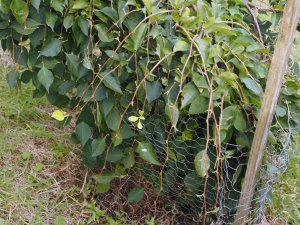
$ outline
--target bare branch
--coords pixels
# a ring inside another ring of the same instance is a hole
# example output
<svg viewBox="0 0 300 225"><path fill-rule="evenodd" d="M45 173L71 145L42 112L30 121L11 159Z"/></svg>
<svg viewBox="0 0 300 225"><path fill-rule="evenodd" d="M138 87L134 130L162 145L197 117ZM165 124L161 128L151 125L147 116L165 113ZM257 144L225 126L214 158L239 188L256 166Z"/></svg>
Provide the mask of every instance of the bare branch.
<svg viewBox="0 0 300 225"><path fill-rule="evenodd" d="M282 9L278 9L270 7L266 7L255 4L251 2L246 2L246 3L249 7L254 8L258 11L265 12L283 12L283 10Z"/></svg>
<svg viewBox="0 0 300 225"><path fill-rule="evenodd" d="M254 13L251 8L249 4L249 2L245 1L244 2L253 19L254 25L256 30L257 30L261 43L263 43L263 40L260 28L258 22L256 15Z"/></svg>

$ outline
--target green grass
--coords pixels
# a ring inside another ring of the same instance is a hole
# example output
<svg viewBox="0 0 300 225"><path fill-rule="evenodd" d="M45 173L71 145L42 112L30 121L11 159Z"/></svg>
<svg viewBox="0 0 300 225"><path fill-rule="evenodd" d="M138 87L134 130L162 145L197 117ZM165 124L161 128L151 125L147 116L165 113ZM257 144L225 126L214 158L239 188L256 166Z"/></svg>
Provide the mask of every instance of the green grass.
<svg viewBox="0 0 300 225"><path fill-rule="evenodd" d="M70 224L80 224L84 219L82 199L79 195L81 179L84 169L80 167L81 163L80 158L77 153L79 149L68 141L70 132L65 129L59 130L53 125L53 121L49 116L53 109L47 104L45 99L32 99L32 85L23 85L22 89L19 93L9 90L6 82L5 75L8 69L4 67L0 70L0 166L0 225L5 224L14 224L18 225L27 224L54 224L56 216L63 216L66 221Z"/></svg>
<svg viewBox="0 0 300 225"><path fill-rule="evenodd" d="M300 224L300 177L299 179L300 171L300 145L298 140L298 144L294 147L297 151L292 156L291 161L288 166L286 171L281 175L280 182L273 188L272 195L272 204L268 206L268 213L270 216L270 220L274 222L274 224Z"/></svg>

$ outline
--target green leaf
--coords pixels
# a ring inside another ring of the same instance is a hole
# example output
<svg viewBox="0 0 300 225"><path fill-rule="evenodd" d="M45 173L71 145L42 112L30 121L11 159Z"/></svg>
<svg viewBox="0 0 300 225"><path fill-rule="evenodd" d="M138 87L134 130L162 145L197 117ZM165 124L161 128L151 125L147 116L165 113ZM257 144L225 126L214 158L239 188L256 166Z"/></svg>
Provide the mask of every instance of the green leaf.
<svg viewBox="0 0 300 225"><path fill-rule="evenodd" d="M194 160L194 163L197 174L201 177L205 177L208 170L209 170L210 166L210 160L208 156L206 151L200 151L196 156Z"/></svg>
<svg viewBox="0 0 300 225"><path fill-rule="evenodd" d="M220 76L223 80L230 84L238 79L238 76L236 74L229 71L225 71L221 73Z"/></svg>
<svg viewBox="0 0 300 225"><path fill-rule="evenodd" d="M144 193L144 188L136 187L135 187L132 189L131 190L128 195L127 200L130 204L130 202L136 202L134 203L141 201L143 199Z"/></svg>
<svg viewBox="0 0 300 225"><path fill-rule="evenodd" d="M93 26L95 27L95 28L98 32L98 36L101 41L106 42L112 42L114 39L114 37L112 33L108 33L108 30L106 26L102 24L97 24Z"/></svg>
<svg viewBox="0 0 300 225"><path fill-rule="evenodd" d="M78 19L78 25L83 33L84 35L88 36L89 34L89 28L90 24L89 26L89 21L86 19L80 16Z"/></svg>
<svg viewBox="0 0 300 225"><path fill-rule="evenodd" d="M159 80L157 80L153 82L148 82L147 80L146 85L146 96L149 104L160 97L162 93L162 86Z"/></svg>
<svg viewBox="0 0 300 225"><path fill-rule="evenodd" d="M120 176L124 176L125 174L125 177L128 173L126 170L126 169L123 165L118 163L115 168L115 173L119 175Z"/></svg>
<svg viewBox="0 0 300 225"><path fill-rule="evenodd" d="M135 51L136 51L140 48L141 44L144 39L147 27L147 25L148 24L144 23L140 25L135 31L132 35L131 38L133 41L133 46Z"/></svg>
<svg viewBox="0 0 300 225"><path fill-rule="evenodd" d="M58 87L58 93L62 95L65 94L71 90L73 90L71 89L75 86L75 82L72 80L67 80Z"/></svg>
<svg viewBox="0 0 300 225"><path fill-rule="evenodd" d="M66 225L66 221L65 221L64 217L60 216L57 216L55 219L54 225Z"/></svg>
<svg viewBox="0 0 300 225"><path fill-rule="evenodd" d="M110 171L105 171L99 176L94 176L94 179L98 182L96 183L103 184L108 184L114 179L118 177L116 174Z"/></svg>
<svg viewBox="0 0 300 225"><path fill-rule="evenodd" d="M4 14L8 14L10 11L10 6L11 0L0 0L0 11L4 13Z"/></svg>
<svg viewBox="0 0 300 225"><path fill-rule="evenodd" d="M200 50L201 58L204 62L206 64L208 63L208 59L210 51L210 48L212 44L211 42L211 38L201 38L199 37L195 39L195 43L196 42L199 49Z"/></svg>
<svg viewBox="0 0 300 225"><path fill-rule="evenodd" d="M76 77L78 76L78 73L80 61L79 57L76 55L70 54L66 54L66 63L68 68L72 74Z"/></svg>
<svg viewBox="0 0 300 225"><path fill-rule="evenodd" d="M179 111L177 106L176 105L167 103L165 107L165 112L171 122L174 127L176 127L179 117Z"/></svg>
<svg viewBox="0 0 300 225"><path fill-rule="evenodd" d="M22 82L26 84L30 82L33 76L33 72L29 70L26 70L22 72L21 77L22 78L20 78Z"/></svg>
<svg viewBox="0 0 300 225"><path fill-rule="evenodd" d="M230 106L229 106L224 109L222 113L221 129L225 129L226 130L230 128L233 124L235 119L235 113L237 109L238 111L238 106L234 105Z"/></svg>
<svg viewBox="0 0 300 225"><path fill-rule="evenodd" d="M39 12L39 8L40 6L41 0L31 0L30 2L37 11Z"/></svg>
<svg viewBox="0 0 300 225"><path fill-rule="evenodd" d="M190 50L190 44L187 43L187 42L180 40L178 40L175 45L173 49L174 52L181 51L186 51Z"/></svg>
<svg viewBox="0 0 300 225"><path fill-rule="evenodd" d="M199 96L197 97L193 100L189 109L189 114L191 115L204 113L208 111L209 101L210 100L202 96Z"/></svg>
<svg viewBox="0 0 300 225"><path fill-rule="evenodd" d="M87 142L92 136L92 133L90 128L89 125L84 122L79 122L81 123L77 124L75 131L78 138L82 146L84 146Z"/></svg>
<svg viewBox="0 0 300 225"><path fill-rule="evenodd" d="M63 12L65 4L65 0L51 0L50 5L54 10L62 14L63 14Z"/></svg>
<svg viewBox="0 0 300 225"><path fill-rule="evenodd" d="M12 12L12 13L16 19L18 23L23 24L24 24L28 16L28 8L27 3L23 0L12 0L11 5L10 3L10 8Z"/></svg>
<svg viewBox="0 0 300 225"><path fill-rule="evenodd" d="M45 13L46 17L46 23L54 32L54 27L57 20L58 20L58 16L54 13L53 14L50 10L50 12L47 12Z"/></svg>
<svg viewBox="0 0 300 225"><path fill-rule="evenodd" d="M13 28L17 33L25 35L29 35L36 31L40 24L40 23L30 18L29 17L26 21L26 30L24 30L24 25L22 25L16 22L14 22L11 24L11 28ZM31 42L32 40L27 39L25 42L25 43L30 41Z"/></svg>
<svg viewBox="0 0 300 225"><path fill-rule="evenodd" d="M285 95L291 96L292 95L298 95L299 97L299 86L296 81L292 80L288 81L287 80L284 84L284 85L282 89L282 93Z"/></svg>
<svg viewBox="0 0 300 225"><path fill-rule="evenodd" d="M100 11L105 14L105 15L111 19L112 19L112 21L116 22L118 19L118 14L116 10L114 8L110 7L105 7L100 10Z"/></svg>
<svg viewBox="0 0 300 225"><path fill-rule="evenodd" d="M107 98L102 101L100 107L101 105L101 111L103 116L105 117L110 113L114 106L114 99L110 97L108 98Z"/></svg>
<svg viewBox="0 0 300 225"><path fill-rule="evenodd" d="M200 181L199 177L196 172L192 171L194 172L187 173L185 177L184 178L184 183L185 187L188 191L188 193L197 193L200 187L201 183L200 184L201 180Z"/></svg>
<svg viewBox="0 0 300 225"><path fill-rule="evenodd" d="M118 93L123 94L122 89L121 91L120 83L118 79L111 75L109 71L105 71L105 72L99 74L100 78L103 79L103 82L106 87Z"/></svg>
<svg viewBox="0 0 300 225"><path fill-rule="evenodd" d="M99 194L105 193L109 191L110 187L110 183L106 183L104 184L98 183L96 186L96 193Z"/></svg>
<svg viewBox="0 0 300 225"><path fill-rule="evenodd" d="M280 106L276 106L276 110L275 108L276 112L276 115L280 117L284 117L285 116L287 112L286 108L284 108Z"/></svg>
<svg viewBox="0 0 300 225"><path fill-rule="evenodd" d="M87 0L76 0L76 1L73 5L72 9L77 10L81 9L85 9L89 7L89 1Z"/></svg>
<svg viewBox="0 0 300 225"><path fill-rule="evenodd" d="M241 78L241 80L246 86L249 90L250 90L255 94L259 95L263 93L263 91L260 85L256 82L250 78L246 77L247 78Z"/></svg>
<svg viewBox="0 0 300 225"><path fill-rule="evenodd" d="M152 145L148 142L139 142L137 147L136 152L138 153L141 158L150 163L156 165L160 166L161 164L158 159L156 152Z"/></svg>
<svg viewBox="0 0 300 225"><path fill-rule="evenodd" d="M107 161L110 162L115 163L119 161L123 158L124 158L124 154L122 150L119 148L114 148L110 150L108 154Z"/></svg>
<svg viewBox="0 0 300 225"><path fill-rule="evenodd" d="M102 115L100 110L100 106L99 102L97 102L96 111L96 117L95 121L97 126L99 129L100 130L102 126L102 118L103 120Z"/></svg>
<svg viewBox="0 0 300 225"><path fill-rule="evenodd" d="M195 86L192 82L190 82L183 87L182 95L183 97L181 107L182 109L187 106L191 104L194 99L199 95L199 92Z"/></svg>
<svg viewBox="0 0 300 225"><path fill-rule="evenodd" d="M238 131L243 132L247 131L248 126L247 121L242 111L240 110L242 109L238 109L235 111L235 115L234 126Z"/></svg>
<svg viewBox="0 0 300 225"><path fill-rule="evenodd" d="M20 34L26 35L30 35L31 34L36 30L39 28L40 23L30 18L29 17L26 21L26 30L24 30L24 25L21 25L17 23L12 23L12 26L11 26L14 30ZM26 40L29 41L29 39Z"/></svg>
<svg viewBox="0 0 300 225"><path fill-rule="evenodd" d="M213 33L215 33L223 35L236 35L236 32L228 25L224 22L222 21L218 21L213 18L212 18L205 23L204 30L206 34Z"/></svg>
<svg viewBox="0 0 300 225"><path fill-rule="evenodd" d="M45 44L42 48L41 52L40 52L39 56L53 57L58 55L59 54L61 50L62 44L60 40L55 38L53 38L46 42Z"/></svg>
<svg viewBox="0 0 300 225"><path fill-rule="evenodd" d="M121 125L120 131L122 135L123 140L124 139L128 139L131 138L135 136L135 134L132 130L128 125L124 123L124 124Z"/></svg>
<svg viewBox="0 0 300 225"><path fill-rule="evenodd" d="M101 137L94 139L92 143L92 157L96 157L100 155L105 151L106 147L106 138L99 138Z"/></svg>
<svg viewBox="0 0 300 225"><path fill-rule="evenodd" d="M74 19L73 15L68 15L64 18L63 22L63 26L64 26L66 30L73 26L73 23Z"/></svg>
<svg viewBox="0 0 300 225"><path fill-rule="evenodd" d="M112 59L116 61L120 61L120 57L119 57L118 53L114 52L116 51L110 50L106 50L105 52L107 56L108 56Z"/></svg>
<svg viewBox="0 0 300 225"><path fill-rule="evenodd" d="M273 145L275 145L277 143L277 139L275 135L270 131L269 130L268 138L268 142Z"/></svg>
<svg viewBox="0 0 300 225"><path fill-rule="evenodd" d="M144 5L145 5L147 10L150 15L152 11L153 10L151 10L154 5L154 1L152 0L143 0Z"/></svg>
<svg viewBox="0 0 300 225"><path fill-rule="evenodd" d="M18 87L19 79L20 75L18 71L15 70L11 70L7 75L6 77L7 79L8 84L11 90L12 89L16 88Z"/></svg>
<svg viewBox="0 0 300 225"><path fill-rule="evenodd" d="M204 88L208 88L208 86L206 78L198 73L195 73L195 71L192 75L192 79L194 83L196 86L196 87L204 89Z"/></svg>
<svg viewBox="0 0 300 225"><path fill-rule="evenodd" d="M117 133L113 134L113 139L112 137L113 145L115 147L121 144L123 141L122 132L121 134L120 129Z"/></svg>
<svg viewBox="0 0 300 225"><path fill-rule="evenodd" d="M189 7L184 7L182 11L181 17L180 18L180 22L185 23L185 24L192 23L195 19L195 17L193 16L191 16L191 11Z"/></svg>
<svg viewBox="0 0 300 225"><path fill-rule="evenodd" d="M39 81L46 89L49 94L49 89L52 84L54 80L54 78L53 73L49 70L43 65L39 72L38 71L37 77Z"/></svg>
<svg viewBox="0 0 300 225"><path fill-rule="evenodd" d="M28 52L26 48L22 47L14 46L13 53L13 55L12 56L15 61L19 64L25 67L28 67Z"/></svg>
<svg viewBox="0 0 300 225"><path fill-rule="evenodd" d="M251 147L253 136L251 138L251 135L248 135L244 133L239 133L237 138L236 139L236 143L237 145L246 146L249 148L251 148Z"/></svg>
<svg viewBox="0 0 300 225"><path fill-rule="evenodd" d="M107 127L114 131L117 131L119 122L120 122L121 118L119 113L117 112L119 111L113 110L112 112L108 114L105 118L105 120Z"/></svg>
<svg viewBox="0 0 300 225"><path fill-rule="evenodd" d="M135 164L135 158L134 149L132 148L127 148L125 151L125 156L122 161L122 162L125 167L126 168L130 168L134 166Z"/></svg>
<svg viewBox="0 0 300 225"><path fill-rule="evenodd" d="M118 1L118 15L120 19L120 22L119 22L121 25L126 15L129 12L129 8L127 4L125 4L129 2L125 1L127 2L123 1Z"/></svg>
<svg viewBox="0 0 300 225"><path fill-rule="evenodd" d="M86 68L90 70L93 70L93 66L91 60L87 57L85 57L83 61L83 64L82 65Z"/></svg>

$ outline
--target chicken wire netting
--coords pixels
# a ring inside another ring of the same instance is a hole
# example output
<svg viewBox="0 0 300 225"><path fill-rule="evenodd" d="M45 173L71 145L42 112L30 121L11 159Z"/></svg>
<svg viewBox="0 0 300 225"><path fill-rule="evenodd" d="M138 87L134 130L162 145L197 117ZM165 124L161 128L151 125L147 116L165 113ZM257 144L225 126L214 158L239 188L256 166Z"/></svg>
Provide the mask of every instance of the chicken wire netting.
<svg viewBox="0 0 300 225"><path fill-rule="evenodd" d="M150 166L142 160L136 161L134 170L130 171L121 178L111 183L112 190L104 194L96 194L97 202L114 216L116 211L125 213L132 221L143 221L147 218L154 217L162 224L233 224L241 192L241 186L246 169L249 150L245 146L227 143L217 147L213 141L209 141L209 155L211 172L207 173L205 177L199 177L195 168L194 161L196 154L207 147L205 118L189 116L181 120L176 132L169 133L164 124L163 116L158 113L143 121L143 129L138 131L138 135L145 137L160 154L160 158L169 158L165 162L169 168ZM299 141L297 130L281 128L275 135L281 140L279 144L268 144L255 190L249 217L249 224L257 224L266 220L265 207L271 200L270 196L273 188L288 164L290 156L294 150L294 143ZM128 204L127 200L129 190L133 187L143 187L145 194L144 198L141 202ZM196 129L185 129L187 124L202 121L203 126ZM299 118L299 114L294 112L288 112L290 117ZM187 140L189 135L194 138ZM185 136L184 140L177 138ZM245 136L240 138L246 140ZM166 144L169 149L166 151Z"/></svg>

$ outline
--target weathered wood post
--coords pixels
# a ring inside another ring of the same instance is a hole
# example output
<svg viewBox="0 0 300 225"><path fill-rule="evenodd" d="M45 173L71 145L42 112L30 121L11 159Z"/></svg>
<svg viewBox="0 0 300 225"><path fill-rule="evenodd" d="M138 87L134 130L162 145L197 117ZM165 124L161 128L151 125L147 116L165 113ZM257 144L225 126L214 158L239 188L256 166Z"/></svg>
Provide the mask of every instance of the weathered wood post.
<svg viewBox="0 0 300 225"><path fill-rule="evenodd" d="M234 225L242 225L246 224L251 207L251 202L253 197L257 175L262 162L263 153L266 147L267 140L276 105L277 105L278 99L280 92L290 53L300 15L300 0L288 0L284 10L280 28L279 36L275 46L275 50L268 75L267 82L260 113L253 141L248 163L246 173L237 211L235 218Z"/></svg>

